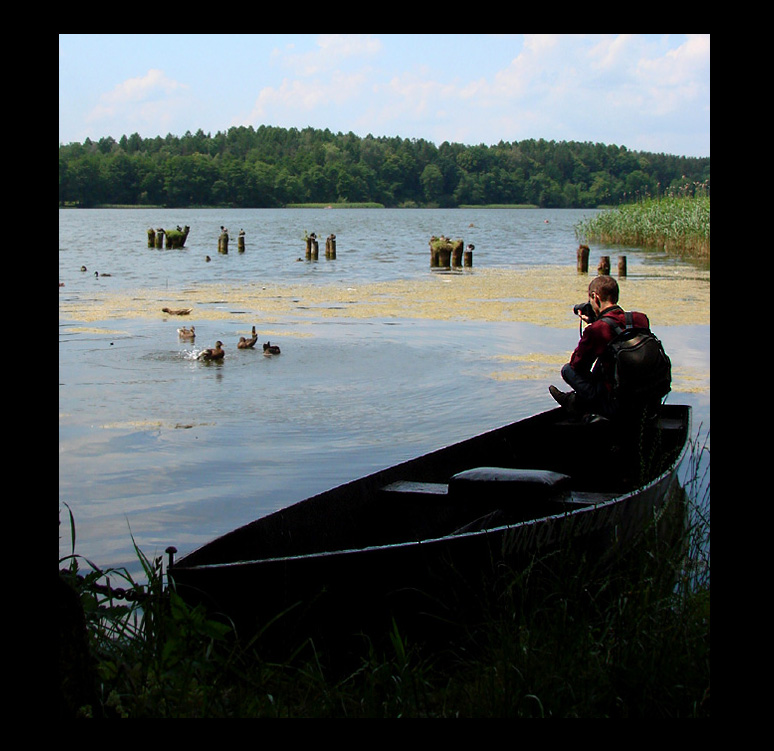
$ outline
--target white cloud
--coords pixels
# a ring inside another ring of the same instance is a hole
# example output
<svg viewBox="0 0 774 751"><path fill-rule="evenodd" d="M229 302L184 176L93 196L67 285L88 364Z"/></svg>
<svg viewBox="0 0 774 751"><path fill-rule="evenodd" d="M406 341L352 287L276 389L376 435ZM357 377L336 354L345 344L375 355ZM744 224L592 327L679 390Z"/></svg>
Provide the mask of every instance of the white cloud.
<svg viewBox="0 0 774 751"><path fill-rule="evenodd" d="M108 49L123 41L124 53L117 51L96 77L88 77L85 65L77 69L76 54L89 55L92 68L103 53L64 34L65 55L60 63L60 128L65 128L64 118L89 101L88 128L94 134L140 132L144 135L199 129L214 131L240 124L327 128L336 131L469 143L493 143L534 138L599 141L652 150L709 155L709 35L602 34L584 35L371 35L326 34L320 35L194 35L194 44L208 45L184 62L168 51L146 50L147 73L131 78L121 71L136 64L137 37L94 35ZM88 88L99 80L104 90L97 96ZM63 93L63 82L70 84L72 95ZM82 133L84 117L77 117ZM679 142L680 131L689 134ZM108 90L117 79L123 82Z"/></svg>
<svg viewBox="0 0 774 751"><path fill-rule="evenodd" d="M163 71L156 69L149 69L145 75L128 79L117 85L110 91L101 95L98 103L87 115L85 119L86 123L104 122L121 119L133 124L135 129L143 125L153 128L157 123L160 131L174 121L174 113L170 110L181 105L181 95L185 95L189 87L166 76Z"/></svg>

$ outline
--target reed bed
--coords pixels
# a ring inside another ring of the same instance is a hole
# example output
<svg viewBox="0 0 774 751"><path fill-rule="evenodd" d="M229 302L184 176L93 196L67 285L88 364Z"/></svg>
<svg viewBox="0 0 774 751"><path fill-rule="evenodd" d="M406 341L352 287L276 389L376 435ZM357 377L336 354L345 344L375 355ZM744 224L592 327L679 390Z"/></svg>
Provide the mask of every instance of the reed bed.
<svg viewBox="0 0 774 751"><path fill-rule="evenodd" d="M580 222L575 229L579 241L652 248L671 253L709 260L710 256L710 195L694 195L690 196L667 196L645 199L636 203L626 204L611 210L601 212L597 216Z"/></svg>

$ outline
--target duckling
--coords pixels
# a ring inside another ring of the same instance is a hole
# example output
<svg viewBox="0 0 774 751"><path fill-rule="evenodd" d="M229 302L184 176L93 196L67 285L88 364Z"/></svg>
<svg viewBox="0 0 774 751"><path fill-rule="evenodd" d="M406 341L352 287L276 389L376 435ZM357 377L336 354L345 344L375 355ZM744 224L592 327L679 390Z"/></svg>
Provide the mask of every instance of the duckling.
<svg viewBox="0 0 774 751"><path fill-rule="evenodd" d="M198 356L198 359L210 361L213 360L222 360L225 354L223 349L223 345L221 341L217 341L214 347L203 350Z"/></svg>
<svg viewBox="0 0 774 751"><path fill-rule="evenodd" d="M252 335L250 339L246 339L244 336L240 337L239 341L237 345L238 348L253 348L257 341L257 336L255 326L252 326Z"/></svg>
<svg viewBox="0 0 774 751"><path fill-rule="evenodd" d="M178 334L181 339L187 339L191 340L195 339L195 326L192 325L190 328L182 327L177 330Z"/></svg>
<svg viewBox="0 0 774 751"><path fill-rule="evenodd" d="M162 311L170 315L177 315L182 316L190 314L192 310L191 308L181 309L171 309L167 307L163 307Z"/></svg>
<svg viewBox="0 0 774 751"><path fill-rule="evenodd" d="M279 346L275 345L271 345L269 341L263 344L263 349L264 355L268 356L273 355L279 355L281 351Z"/></svg>

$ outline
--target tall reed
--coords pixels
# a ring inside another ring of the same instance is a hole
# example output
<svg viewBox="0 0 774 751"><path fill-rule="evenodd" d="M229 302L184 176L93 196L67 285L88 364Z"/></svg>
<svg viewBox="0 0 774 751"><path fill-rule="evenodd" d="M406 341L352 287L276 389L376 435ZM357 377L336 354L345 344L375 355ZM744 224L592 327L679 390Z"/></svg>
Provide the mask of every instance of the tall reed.
<svg viewBox="0 0 774 751"><path fill-rule="evenodd" d="M689 196L665 196L645 199L634 203L621 205L615 209L603 211L594 217L581 221L575 228L575 234L581 243L595 242L651 248L708 260L710 256L710 197L707 193Z"/></svg>

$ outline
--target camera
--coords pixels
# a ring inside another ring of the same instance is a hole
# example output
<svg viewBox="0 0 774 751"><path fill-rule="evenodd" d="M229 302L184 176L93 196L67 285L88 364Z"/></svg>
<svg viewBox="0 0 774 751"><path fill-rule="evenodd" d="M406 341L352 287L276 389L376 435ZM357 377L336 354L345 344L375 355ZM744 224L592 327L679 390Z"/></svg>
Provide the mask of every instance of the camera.
<svg viewBox="0 0 774 751"><path fill-rule="evenodd" d="M575 314L579 316L585 316L588 320L590 322L594 321L596 317L590 302L583 303L574 305L573 309Z"/></svg>

